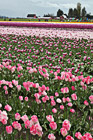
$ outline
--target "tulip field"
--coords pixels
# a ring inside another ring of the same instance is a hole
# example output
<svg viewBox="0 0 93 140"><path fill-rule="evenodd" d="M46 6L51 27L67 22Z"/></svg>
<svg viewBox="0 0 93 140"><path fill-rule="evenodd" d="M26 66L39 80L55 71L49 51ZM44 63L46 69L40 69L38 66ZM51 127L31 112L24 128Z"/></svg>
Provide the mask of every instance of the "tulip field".
<svg viewBox="0 0 93 140"><path fill-rule="evenodd" d="M93 23L91 22L85 22L87 23L81 22L83 23L77 22L70 22L72 23L66 22L36 22L38 21L34 22L36 21L32 22L34 21L30 22L26 22L25 20L25 22L19 21L15 21L17 22L11 21L12 22L8 21L0 21L0 26L10 26L14 27L12 26L23 27L32 27L47 28L71 28L86 29L93 29Z"/></svg>
<svg viewBox="0 0 93 140"><path fill-rule="evenodd" d="M54 29L36 28L8 27L0 26L0 140L93 140L92 134L93 130L93 65L93 29L78 30L72 29Z"/></svg>

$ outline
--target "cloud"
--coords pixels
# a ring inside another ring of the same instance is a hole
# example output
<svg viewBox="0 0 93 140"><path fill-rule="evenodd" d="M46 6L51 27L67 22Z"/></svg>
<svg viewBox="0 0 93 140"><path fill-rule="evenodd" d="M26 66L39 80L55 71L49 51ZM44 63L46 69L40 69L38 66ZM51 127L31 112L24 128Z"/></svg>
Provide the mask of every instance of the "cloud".
<svg viewBox="0 0 93 140"><path fill-rule="evenodd" d="M76 0L0 0L0 15L14 16L14 17L18 16L27 17L25 16L29 13L36 13L36 15L44 16L42 15L49 13L54 13L55 16L56 14L58 9L64 10L63 11L64 13L68 13L69 8L76 8L77 6L77 2L80 2L83 9L83 7L85 7L87 12L91 12L92 15L93 13L93 9L92 4L93 6L93 0L78 0L80 1Z"/></svg>
<svg viewBox="0 0 93 140"><path fill-rule="evenodd" d="M37 1L31 0L30 1L31 3L37 5L35 6L44 7L58 8L67 8L65 9L69 8L73 8L76 7L76 4L70 3L71 4L67 3L62 3L64 4L57 2L57 3L46 1L40 0L42 1L35 0Z"/></svg>
<svg viewBox="0 0 93 140"><path fill-rule="evenodd" d="M61 4L61 6L67 9L71 8L75 8L76 6L77 5L72 3L68 3L66 4Z"/></svg>
<svg viewBox="0 0 93 140"><path fill-rule="evenodd" d="M46 2L46 6L48 7L52 7L59 8L59 4L48 2Z"/></svg>
<svg viewBox="0 0 93 140"><path fill-rule="evenodd" d="M41 1L37 0L29 0L30 3L38 5L38 4L42 2L42 0Z"/></svg>

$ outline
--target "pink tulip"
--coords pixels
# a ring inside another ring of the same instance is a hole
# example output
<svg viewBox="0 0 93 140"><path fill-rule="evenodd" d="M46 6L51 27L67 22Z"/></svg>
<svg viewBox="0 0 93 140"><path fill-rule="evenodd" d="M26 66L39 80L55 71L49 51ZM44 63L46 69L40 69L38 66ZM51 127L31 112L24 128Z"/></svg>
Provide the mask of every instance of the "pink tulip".
<svg viewBox="0 0 93 140"><path fill-rule="evenodd" d="M89 104L85 99L84 103L87 107Z"/></svg>
<svg viewBox="0 0 93 140"><path fill-rule="evenodd" d="M23 97L21 96L19 96L19 100L22 101L23 99Z"/></svg>
<svg viewBox="0 0 93 140"><path fill-rule="evenodd" d="M70 110L71 113L75 113L75 110L74 109L70 109Z"/></svg>
<svg viewBox="0 0 93 140"><path fill-rule="evenodd" d="M75 88L75 87L73 86L71 87L74 92Z"/></svg>
<svg viewBox="0 0 93 140"><path fill-rule="evenodd" d="M71 126L71 125L70 123L67 119L63 121L62 127L66 129L68 131L69 131Z"/></svg>
<svg viewBox="0 0 93 140"><path fill-rule="evenodd" d="M81 140L82 136L80 132L76 132L75 135L76 138Z"/></svg>
<svg viewBox="0 0 93 140"><path fill-rule="evenodd" d="M48 139L53 140L57 139L56 138L53 133L52 133L48 135Z"/></svg>
<svg viewBox="0 0 93 140"><path fill-rule="evenodd" d="M15 119L18 120L20 120L21 117L19 113L16 113L15 115Z"/></svg>
<svg viewBox="0 0 93 140"><path fill-rule="evenodd" d="M51 115L47 115L46 118L49 122L53 122L54 120L53 116Z"/></svg>
<svg viewBox="0 0 93 140"><path fill-rule="evenodd" d="M62 105L60 105L60 109L63 110L64 108L64 106Z"/></svg>
<svg viewBox="0 0 93 140"><path fill-rule="evenodd" d="M6 126L6 132L9 134L11 134L13 130L12 126Z"/></svg>
<svg viewBox="0 0 93 140"><path fill-rule="evenodd" d="M2 124L6 125L7 124L7 120L6 119L2 119L1 123L2 121Z"/></svg>
<svg viewBox="0 0 93 140"><path fill-rule="evenodd" d="M57 109L55 108L53 108L52 111L53 113L57 113Z"/></svg>
<svg viewBox="0 0 93 140"><path fill-rule="evenodd" d="M51 106L55 106L56 104L57 103L53 100L51 100Z"/></svg>
<svg viewBox="0 0 93 140"><path fill-rule="evenodd" d="M49 125L52 130L56 130L57 129L57 125L56 122L52 121L52 123L51 121Z"/></svg>
<svg viewBox="0 0 93 140"><path fill-rule="evenodd" d="M24 122L28 120L28 116L26 115L22 116L21 118Z"/></svg>
<svg viewBox="0 0 93 140"><path fill-rule="evenodd" d="M91 95L90 97L89 95L89 99L92 103L93 101L93 95Z"/></svg>
<svg viewBox="0 0 93 140"><path fill-rule="evenodd" d="M21 85L17 85L18 92L19 91L21 90Z"/></svg>
<svg viewBox="0 0 93 140"><path fill-rule="evenodd" d="M36 135L36 129L35 125L32 125L30 128L30 132L32 135Z"/></svg>
<svg viewBox="0 0 93 140"><path fill-rule="evenodd" d="M67 134L67 130L65 128L61 128L60 131L63 137L65 137Z"/></svg>
<svg viewBox="0 0 93 140"><path fill-rule="evenodd" d="M74 92L71 96L73 100L77 100L77 96Z"/></svg>
<svg viewBox="0 0 93 140"><path fill-rule="evenodd" d="M25 97L25 101L28 101L28 97Z"/></svg>
<svg viewBox="0 0 93 140"><path fill-rule="evenodd" d="M5 107L6 110L10 112L12 110L11 106L7 104Z"/></svg>
<svg viewBox="0 0 93 140"><path fill-rule="evenodd" d="M74 138L69 135L66 137L66 140L74 140Z"/></svg>
<svg viewBox="0 0 93 140"><path fill-rule="evenodd" d="M17 129L19 131L22 129L21 124L16 121L15 120L12 124L12 126L15 128L13 129Z"/></svg>
<svg viewBox="0 0 93 140"><path fill-rule="evenodd" d="M68 106L71 107L72 107L72 103L68 103Z"/></svg>
<svg viewBox="0 0 93 140"><path fill-rule="evenodd" d="M33 115L31 118L31 119L33 123L37 123L38 121L38 119L36 115Z"/></svg>
<svg viewBox="0 0 93 140"><path fill-rule="evenodd" d="M7 90L7 86L5 86L3 87L5 91Z"/></svg>

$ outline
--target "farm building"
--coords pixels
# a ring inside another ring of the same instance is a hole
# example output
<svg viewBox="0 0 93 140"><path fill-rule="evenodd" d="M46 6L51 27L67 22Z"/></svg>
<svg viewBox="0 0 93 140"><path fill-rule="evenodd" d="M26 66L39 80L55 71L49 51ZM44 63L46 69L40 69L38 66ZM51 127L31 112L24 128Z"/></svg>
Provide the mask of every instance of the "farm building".
<svg viewBox="0 0 93 140"><path fill-rule="evenodd" d="M27 18L32 19L36 18L36 14L29 14L28 13Z"/></svg>

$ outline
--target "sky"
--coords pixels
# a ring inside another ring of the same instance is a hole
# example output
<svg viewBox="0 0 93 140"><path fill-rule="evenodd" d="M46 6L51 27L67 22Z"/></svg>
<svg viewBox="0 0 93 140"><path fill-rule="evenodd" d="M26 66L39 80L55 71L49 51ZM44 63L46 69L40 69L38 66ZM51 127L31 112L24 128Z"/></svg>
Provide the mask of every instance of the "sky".
<svg viewBox="0 0 93 140"><path fill-rule="evenodd" d="M61 9L64 13L68 14L69 7L70 8L76 8L78 2L81 3L81 7L83 8L84 6L86 9L87 13L91 13L92 16L93 14L93 0L0 0L0 16L17 17L25 17L26 19L28 13L29 14L36 14L37 16L41 16L41 17L45 14L52 14L56 16L58 9Z"/></svg>

